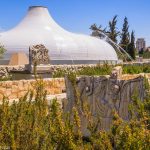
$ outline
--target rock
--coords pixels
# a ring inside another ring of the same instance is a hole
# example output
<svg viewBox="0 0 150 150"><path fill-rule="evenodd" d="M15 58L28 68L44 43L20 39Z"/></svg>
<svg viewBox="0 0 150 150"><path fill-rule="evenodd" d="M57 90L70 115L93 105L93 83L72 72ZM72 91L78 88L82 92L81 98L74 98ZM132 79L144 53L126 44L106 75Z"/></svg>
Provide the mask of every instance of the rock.
<svg viewBox="0 0 150 150"><path fill-rule="evenodd" d="M115 67L114 67L110 76L112 77L110 78L121 78L122 76L122 71L123 73L122 68L121 66L117 66Z"/></svg>
<svg viewBox="0 0 150 150"><path fill-rule="evenodd" d="M10 77L7 67L3 68L0 68L0 77L1 79L5 79L10 78Z"/></svg>

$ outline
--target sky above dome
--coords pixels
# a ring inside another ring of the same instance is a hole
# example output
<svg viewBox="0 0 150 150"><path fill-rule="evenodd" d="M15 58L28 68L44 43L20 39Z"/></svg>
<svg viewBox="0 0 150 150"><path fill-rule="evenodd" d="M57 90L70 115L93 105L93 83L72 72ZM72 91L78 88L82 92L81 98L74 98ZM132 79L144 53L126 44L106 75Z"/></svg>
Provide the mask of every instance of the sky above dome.
<svg viewBox="0 0 150 150"><path fill-rule="evenodd" d="M108 26L108 21L112 19L114 15L118 15L118 28L121 30L124 17L127 16L129 21L130 29L135 31L136 38L141 38L141 37L145 38L148 46L150 46L150 0L11 0L1 0L0 5L1 5L0 14L0 32L10 29L19 23L25 15L29 6L40 5L48 7L49 11L51 15L57 23L67 30L72 32L89 34L91 33L89 28L91 24L95 23L104 27Z"/></svg>

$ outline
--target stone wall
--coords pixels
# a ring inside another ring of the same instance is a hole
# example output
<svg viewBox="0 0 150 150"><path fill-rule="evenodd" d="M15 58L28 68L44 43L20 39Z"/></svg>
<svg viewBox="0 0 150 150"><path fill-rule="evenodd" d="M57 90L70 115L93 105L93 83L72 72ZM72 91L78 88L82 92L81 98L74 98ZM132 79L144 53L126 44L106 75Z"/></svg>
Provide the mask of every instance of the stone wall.
<svg viewBox="0 0 150 150"><path fill-rule="evenodd" d="M57 69L62 69L62 68L66 70L69 70L67 69L72 70L76 70L86 67L90 66L88 67L93 67L97 65L93 64L90 64L92 65L48 65L49 71L52 72L59 70ZM15 66L9 65L0 65L0 71L2 69L6 69L10 72L11 71L18 71L23 72L21 71L25 72L23 71L29 71L29 65L13 65ZM45 66L43 64L43 70Z"/></svg>
<svg viewBox="0 0 150 150"><path fill-rule="evenodd" d="M94 76L92 77L88 76L84 76L76 79L76 81L75 85L72 84L74 83L67 78L66 79L67 99L67 103L65 109L65 111L67 111L71 112L73 107L76 105L77 97L80 102L80 106L79 110L82 120L83 132L87 134L86 127L87 120L84 116L84 114L83 107L86 102L89 106L89 110L92 114L93 118L95 118L100 117L101 119L100 128L105 129L109 129L110 127L113 115L113 110L116 110L119 114L122 119L127 120L129 119L128 107L129 105L132 101L132 96L136 95L139 99L143 100L144 96L144 78L141 76L131 76L125 75L118 79L113 78L110 76Z"/></svg>
<svg viewBox="0 0 150 150"><path fill-rule="evenodd" d="M16 99L21 97L25 95L28 91L29 90L34 90L34 86L38 83L34 80L21 80L17 81L1 81L0 84L0 101L3 97L4 96L8 97L8 99ZM43 82L44 80L45 89L47 90L47 94L50 95L61 94L65 88L65 82L63 78L58 78L60 79L44 79Z"/></svg>
<svg viewBox="0 0 150 150"><path fill-rule="evenodd" d="M96 64L72 64L70 65L64 64L62 65L51 65L48 67L51 72L53 72L63 68L63 69L68 70L68 69L71 70L78 70L85 67L93 67L98 65ZM19 72L23 71L27 71L29 70L29 66L27 65L17 65L13 66L9 65L0 65L0 69L3 68L1 69L5 68L3 69L7 68L9 72L10 71L21 71ZM122 63L125 65L130 65L128 66L133 65L138 65L138 66L146 64L150 64L150 62L144 63L133 62L129 63Z"/></svg>
<svg viewBox="0 0 150 150"><path fill-rule="evenodd" d="M15 66L11 65L0 65L0 70L7 69L9 71L7 72L14 71L25 71L26 69L26 65L13 65Z"/></svg>

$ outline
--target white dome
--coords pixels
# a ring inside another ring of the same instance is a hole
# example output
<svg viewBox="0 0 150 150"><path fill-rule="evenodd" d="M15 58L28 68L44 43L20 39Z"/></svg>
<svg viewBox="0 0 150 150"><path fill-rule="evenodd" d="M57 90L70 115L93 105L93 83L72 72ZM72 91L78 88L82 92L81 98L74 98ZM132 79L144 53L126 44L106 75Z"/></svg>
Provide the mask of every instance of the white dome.
<svg viewBox="0 0 150 150"><path fill-rule="evenodd" d="M7 53L10 54L15 52L22 51L28 54L29 48L30 45L43 44L49 49L49 55L51 60L87 60L110 61L117 61L118 59L117 55L115 51L111 45L104 41L100 39L93 37L80 34L77 34L71 33L65 30L58 25L52 18L49 14L48 9L45 7L38 6L34 6L29 8L28 12L24 19L14 28L6 32L1 33L0 36L0 43L4 45L7 50Z"/></svg>

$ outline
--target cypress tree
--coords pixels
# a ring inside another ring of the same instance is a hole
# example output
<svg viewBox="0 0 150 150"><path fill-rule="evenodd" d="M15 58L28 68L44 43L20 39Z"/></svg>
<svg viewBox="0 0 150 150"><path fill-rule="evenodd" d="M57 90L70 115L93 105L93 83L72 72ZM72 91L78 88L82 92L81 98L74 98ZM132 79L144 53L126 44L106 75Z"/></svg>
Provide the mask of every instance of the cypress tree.
<svg viewBox="0 0 150 150"><path fill-rule="evenodd" d="M108 35L110 39L116 43L117 43L117 38L119 34L118 30L117 32L117 26L116 28L117 22L117 15L115 15L112 20L113 21L109 21L109 26Z"/></svg>
<svg viewBox="0 0 150 150"><path fill-rule="evenodd" d="M130 42L130 35L128 30L129 30L128 20L126 16L124 19L124 22L122 30L121 37L120 46L125 50L128 52L128 46Z"/></svg>
<svg viewBox="0 0 150 150"><path fill-rule="evenodd" d="M130 43L128 47L128 52L133 59L135 59L135 50L136 52L135 47L135 38L134 31L132 31L131 35L131 39Z"/></svg>

